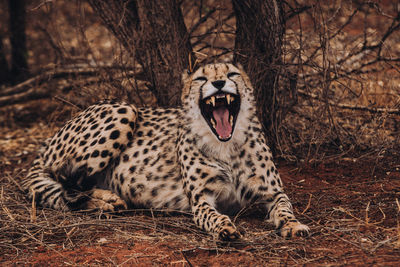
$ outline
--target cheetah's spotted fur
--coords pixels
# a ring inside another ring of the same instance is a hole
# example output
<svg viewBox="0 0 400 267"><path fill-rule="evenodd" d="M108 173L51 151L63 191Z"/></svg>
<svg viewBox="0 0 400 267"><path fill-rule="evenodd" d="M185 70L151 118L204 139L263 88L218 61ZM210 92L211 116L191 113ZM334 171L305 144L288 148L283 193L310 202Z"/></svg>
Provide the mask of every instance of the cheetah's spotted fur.
<svg viewBox="0 0 400 267"><path fill-rule="evenodd" d="M35 160L23 185L32 197L35 193L35 200L41 205L58 209L103 208L113 210L114 204L122 208L129 207L168 208L192 212L197 226L225 240L240 238L240 234L226 213L242 208L256 202L264 207L267 217L281 232L283 236L308 234L308 227L298 222L294 215L287 195L283 193L281 180L261 130L261 126L256 116L253 89L246 74L233 64L206 64L191 75L184 75L184 87L182 93L182 108L138 108L129 104L106 101L92 106L70 121L50 140Z"/></svg>

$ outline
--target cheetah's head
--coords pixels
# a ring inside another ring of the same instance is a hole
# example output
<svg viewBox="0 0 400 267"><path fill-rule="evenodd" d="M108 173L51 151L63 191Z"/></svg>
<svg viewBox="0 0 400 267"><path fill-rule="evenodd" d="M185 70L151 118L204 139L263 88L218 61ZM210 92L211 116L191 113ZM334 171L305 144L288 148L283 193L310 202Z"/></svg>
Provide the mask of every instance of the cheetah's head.
<svg viewBox="0 0 400 267"><path fill-rule="evenodd" d="M252 97L251 95L252 89L247 76L242 69L231 64L218 63L216 64L209 64L199 68L192 75L183 75L184 86L182 100L184 107L193 120L201 120L206 123L196 123L201 128L208 128L220 143L230 141L238 130L238 122L244 119L243 116L251 101ZM200 131L205 129L197 129ZM204 136L204 132L200 135Z"/></svg>

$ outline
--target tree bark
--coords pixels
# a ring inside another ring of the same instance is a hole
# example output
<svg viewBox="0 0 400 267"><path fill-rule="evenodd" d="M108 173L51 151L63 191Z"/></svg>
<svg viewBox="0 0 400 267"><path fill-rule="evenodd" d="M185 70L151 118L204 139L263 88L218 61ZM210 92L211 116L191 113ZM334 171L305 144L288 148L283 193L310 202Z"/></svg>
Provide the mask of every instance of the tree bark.
<svg viewBox="0 0 400 267"><path fill-rule="evenodd" d="M9 70L8 63L5 56L5 53L3 45L3 39L1 35L0 36L0 85L6 83L9 79Z"/></svg>
<svg viewBox="0 0 400 267"><path fill-rule="evenodd" d="M26 4L25 0L9 0L9 17L10 41L12 49L11 72L12 80L15 82L22 79L26 78L28 73L28 67L27 60L28 54L26 44L26 35L25 31L26 25L26 9L25 11Z"/></svg>
<svg viewBox="0 0 400 267"><path fill-rule="evenodd" d="M277 102L278 84L282 63L282 40L285 29L285 25L281 2L276 0L232 0L234 10L236 17L236 29L235 52L234 61L241 64L247 72L253 83L257 105L257 111L272 150L275 151L276 132L278 124L277 113L279 107Z"/></svg>
<svg viewBox="0 0 400 267"><path fill-rule="evenodd" d="M151 85L149 89L154 93L160 106L175 106L180 103L181 81L181 75L183 71L189 67L189 56L191 56L192 49L187 31L180 8L176 0L151 1L143 0L120 0L116 1L98 0L89 0L89 2L108 28L117 38L134 59L138 63L143 67L143 72L146 79Z"/></svg>

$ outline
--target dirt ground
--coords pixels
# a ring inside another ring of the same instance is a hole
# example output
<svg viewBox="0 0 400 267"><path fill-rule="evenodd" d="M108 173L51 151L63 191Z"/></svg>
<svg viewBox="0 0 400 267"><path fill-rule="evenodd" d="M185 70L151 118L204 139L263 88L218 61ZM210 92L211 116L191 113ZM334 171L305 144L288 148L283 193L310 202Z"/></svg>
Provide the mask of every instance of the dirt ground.
<svg viewBox="0 0 400 267"><path fill-rule="evenodd" d="M299 219L311 227L311 237L288 240L281 238L257 211L245 212L234 219L243 234L243 239L235 243L219 243L194 226L189 215L168 211L136 210L118 214L110 214L75 212L62 212L34 207L26 201L18 186L35 154L39 141L50 135L57 128L42 123L25 126L2 127L0 133L0 227L0 262L2 266L15 265L51 266L58 265L100 266L129 265L220 266L285 265L317 265L336 266L340 265L385 266L398 266L400 262L400 156L393 151L384 151L379 154L365 154L359 158L337 157L315 166L289 164L281 159L277 161L285 187Z"/></svg>

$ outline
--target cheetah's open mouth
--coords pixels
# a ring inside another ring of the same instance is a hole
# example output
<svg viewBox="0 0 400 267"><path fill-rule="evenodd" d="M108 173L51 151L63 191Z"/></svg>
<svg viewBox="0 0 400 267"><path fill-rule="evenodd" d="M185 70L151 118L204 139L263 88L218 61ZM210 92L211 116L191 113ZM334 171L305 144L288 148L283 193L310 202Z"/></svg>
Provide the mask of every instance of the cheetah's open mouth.
<svg viewBox="0 0 400 267"><path fill-rule="evenodd" d="M216 94L200 100L200 107L202 115L205 119L212 130L219 140L224 142L230 140L231 136L232 137L236 121L239 112L240 106L240 96L235 94L217 92Z"/></svg>

